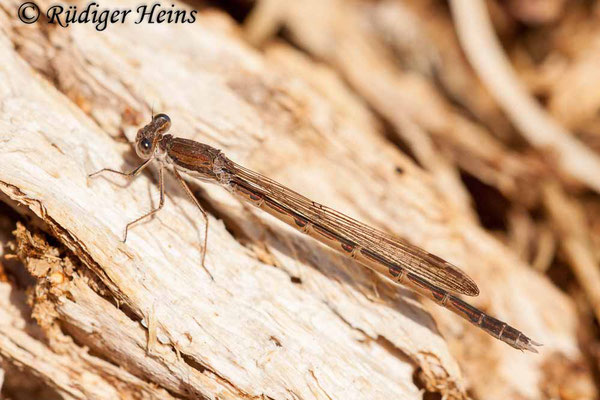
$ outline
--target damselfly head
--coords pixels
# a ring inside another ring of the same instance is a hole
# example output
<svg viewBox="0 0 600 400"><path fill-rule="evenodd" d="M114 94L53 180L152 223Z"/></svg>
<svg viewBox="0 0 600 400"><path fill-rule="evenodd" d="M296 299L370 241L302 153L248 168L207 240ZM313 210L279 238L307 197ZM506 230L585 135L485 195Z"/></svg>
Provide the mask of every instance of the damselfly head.
<svg viewBox="0 0 600 400"><path fill-rule="evenodd" d="M152 121L139 130L136 137L136 152L140 158L145 159L152 157L155 149L163 134L167 132L171 125L171 119L165 114L158 114L152 117Z"/></svg>

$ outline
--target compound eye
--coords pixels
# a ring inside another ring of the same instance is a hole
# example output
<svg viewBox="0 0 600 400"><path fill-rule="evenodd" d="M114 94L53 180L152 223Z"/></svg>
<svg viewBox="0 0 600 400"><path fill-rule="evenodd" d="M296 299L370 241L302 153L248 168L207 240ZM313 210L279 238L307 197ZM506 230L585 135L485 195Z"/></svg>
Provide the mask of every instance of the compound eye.
<svg viewBox="0 0 600 400"><path fill-rule="evenodd" d="M161 120L161 123L164 124L170 124L170 118L165 114L164 114L160 113L162 114L158 114L154 117L156 121L157 120Z"/></svg>
<svg viewBox="0 0 600 400"><path fill-rule="evenodd" d="M151 142L147 137L140 142L141 149L146 153L151 149L152 142L151 144Z"/></svg>
<svg viewBox="0 0 600 400"><path fill-rule="evenodd" d="M171 123L171 121L169 117L165 114L159 114L154 117L154 120L153 120L157 130L157 132L163 134L169 130Z"/></svg>

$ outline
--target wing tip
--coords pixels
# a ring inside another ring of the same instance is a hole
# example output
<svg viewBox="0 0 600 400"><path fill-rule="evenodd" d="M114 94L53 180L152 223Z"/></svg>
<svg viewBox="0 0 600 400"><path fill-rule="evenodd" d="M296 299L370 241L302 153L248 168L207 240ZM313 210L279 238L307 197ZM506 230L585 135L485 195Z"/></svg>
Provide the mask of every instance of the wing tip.
<svg viewBox="0 0 600 400"><path fill-rule="evenodd" d="M461 289L460 293L465 295L474 297L479 295L480 293L478 286L474 280L464 272L457 267L453 266L455 270L459 271L461 279L463 280Z"/></svg>
<svg viewBox="0 0 600 400"><path fill-rule="evenodd" d="M467 276L467 289L465 295L472 296L474 297L479 295L480 291L477 285L471 278Z"/></svg>

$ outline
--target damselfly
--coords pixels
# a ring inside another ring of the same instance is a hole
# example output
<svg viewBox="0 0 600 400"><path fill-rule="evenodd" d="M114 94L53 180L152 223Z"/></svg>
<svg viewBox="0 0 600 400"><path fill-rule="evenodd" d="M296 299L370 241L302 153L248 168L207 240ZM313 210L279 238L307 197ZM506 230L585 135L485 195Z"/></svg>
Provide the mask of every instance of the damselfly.
<svg viewBox="0 0 600 400"><path fill-rule="evenodd" d="M164 168L170 165L176 178L190 198L201 211L205 221L204 244L202 252L202 265L212 278L205 265L208 225L208 216L179 173L182 172L194 178L221 185L237 196L339 252L353 259L397 283L401 284L447 308L496 338L517 349L537 352L534 346L540 345L518 330L459 299L456 294L475 296L479 294L479 289L473 280L457 267L438 257L397 237L380 231L309 199L262 175L239 165L227 158L220 150L199 142L166 134L171 124L170 118L163 113L152 117L151 122L138 131L136 139L136 153L145 161L133 171L126 173L106 168L90 175L92 177L106 171L135 178L152 160L158 161L160 197L159 206L126 225L124 242L132 225L160 210L164 204Z"/></svg>

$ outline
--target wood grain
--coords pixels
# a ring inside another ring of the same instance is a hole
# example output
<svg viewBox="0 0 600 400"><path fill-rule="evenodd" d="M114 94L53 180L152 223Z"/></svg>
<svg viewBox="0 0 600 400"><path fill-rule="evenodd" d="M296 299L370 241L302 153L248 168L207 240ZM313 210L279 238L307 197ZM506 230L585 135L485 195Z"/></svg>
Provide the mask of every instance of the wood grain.
<svg viewBox="0 0 600 400"><path fill-rule="evenodd" d="M257 51L244 42L241 32L229 18L215 11L202 12L196 25L114 25L101 34L86 24L44 31L38 24L25 27L7 17L17 3L1 2L0 21L9 21L0 33L0 111L0 193L18 213L31 215L31 229L39 223L49 237L57 239L59 262L51 268L66 278L58 284L36 268L33 258L23 261L36 280L35 315L51 345L41 345L17 327L0 327L0 355L10 364L26 364L67 398L110 398L144 388L141 398L172 397L224 399L347 399L422 398L419 386L450 398L465 398L476 379L484 378L492 399L507 395L536 398L543 373L540 366L555 352L576 364L581 357L575 337L576 320L572 304L548 282L482 229L437 187L436 180L384 138L377 118L334 72L288 47L277 54ZM158 204L156 181L151 171L128 183L118 177L89 180L86 175L104 167L132 170L138 161L127 142L149 117L151 109L171 115L172 133L221 148L234 160L266 174L305 195L380 228L393 232L460 266L474 278L482 292L473 304L511 323L545 345L540 357L520 353L430 304L422 306L413 295L324 248L259 211L251 211L216 186L192 184L211 218L206 263L215 279L213 283L200 266L203 218L172 179L167 179L167 203L156 217L131 229L127 243L120 242L125 224ZM104 393L89 394L85 379L100 376ZM60 354L57 339L69 341L67 353ZM82 380L75 387L66 383L74 374ZM496 361L492 369L480 371L490 358ZM116 364L125 375L113 379ZM119 2L119 7L136 7L134 2ZM14 351L16 345L26 348L28 355Z"/></svg>

